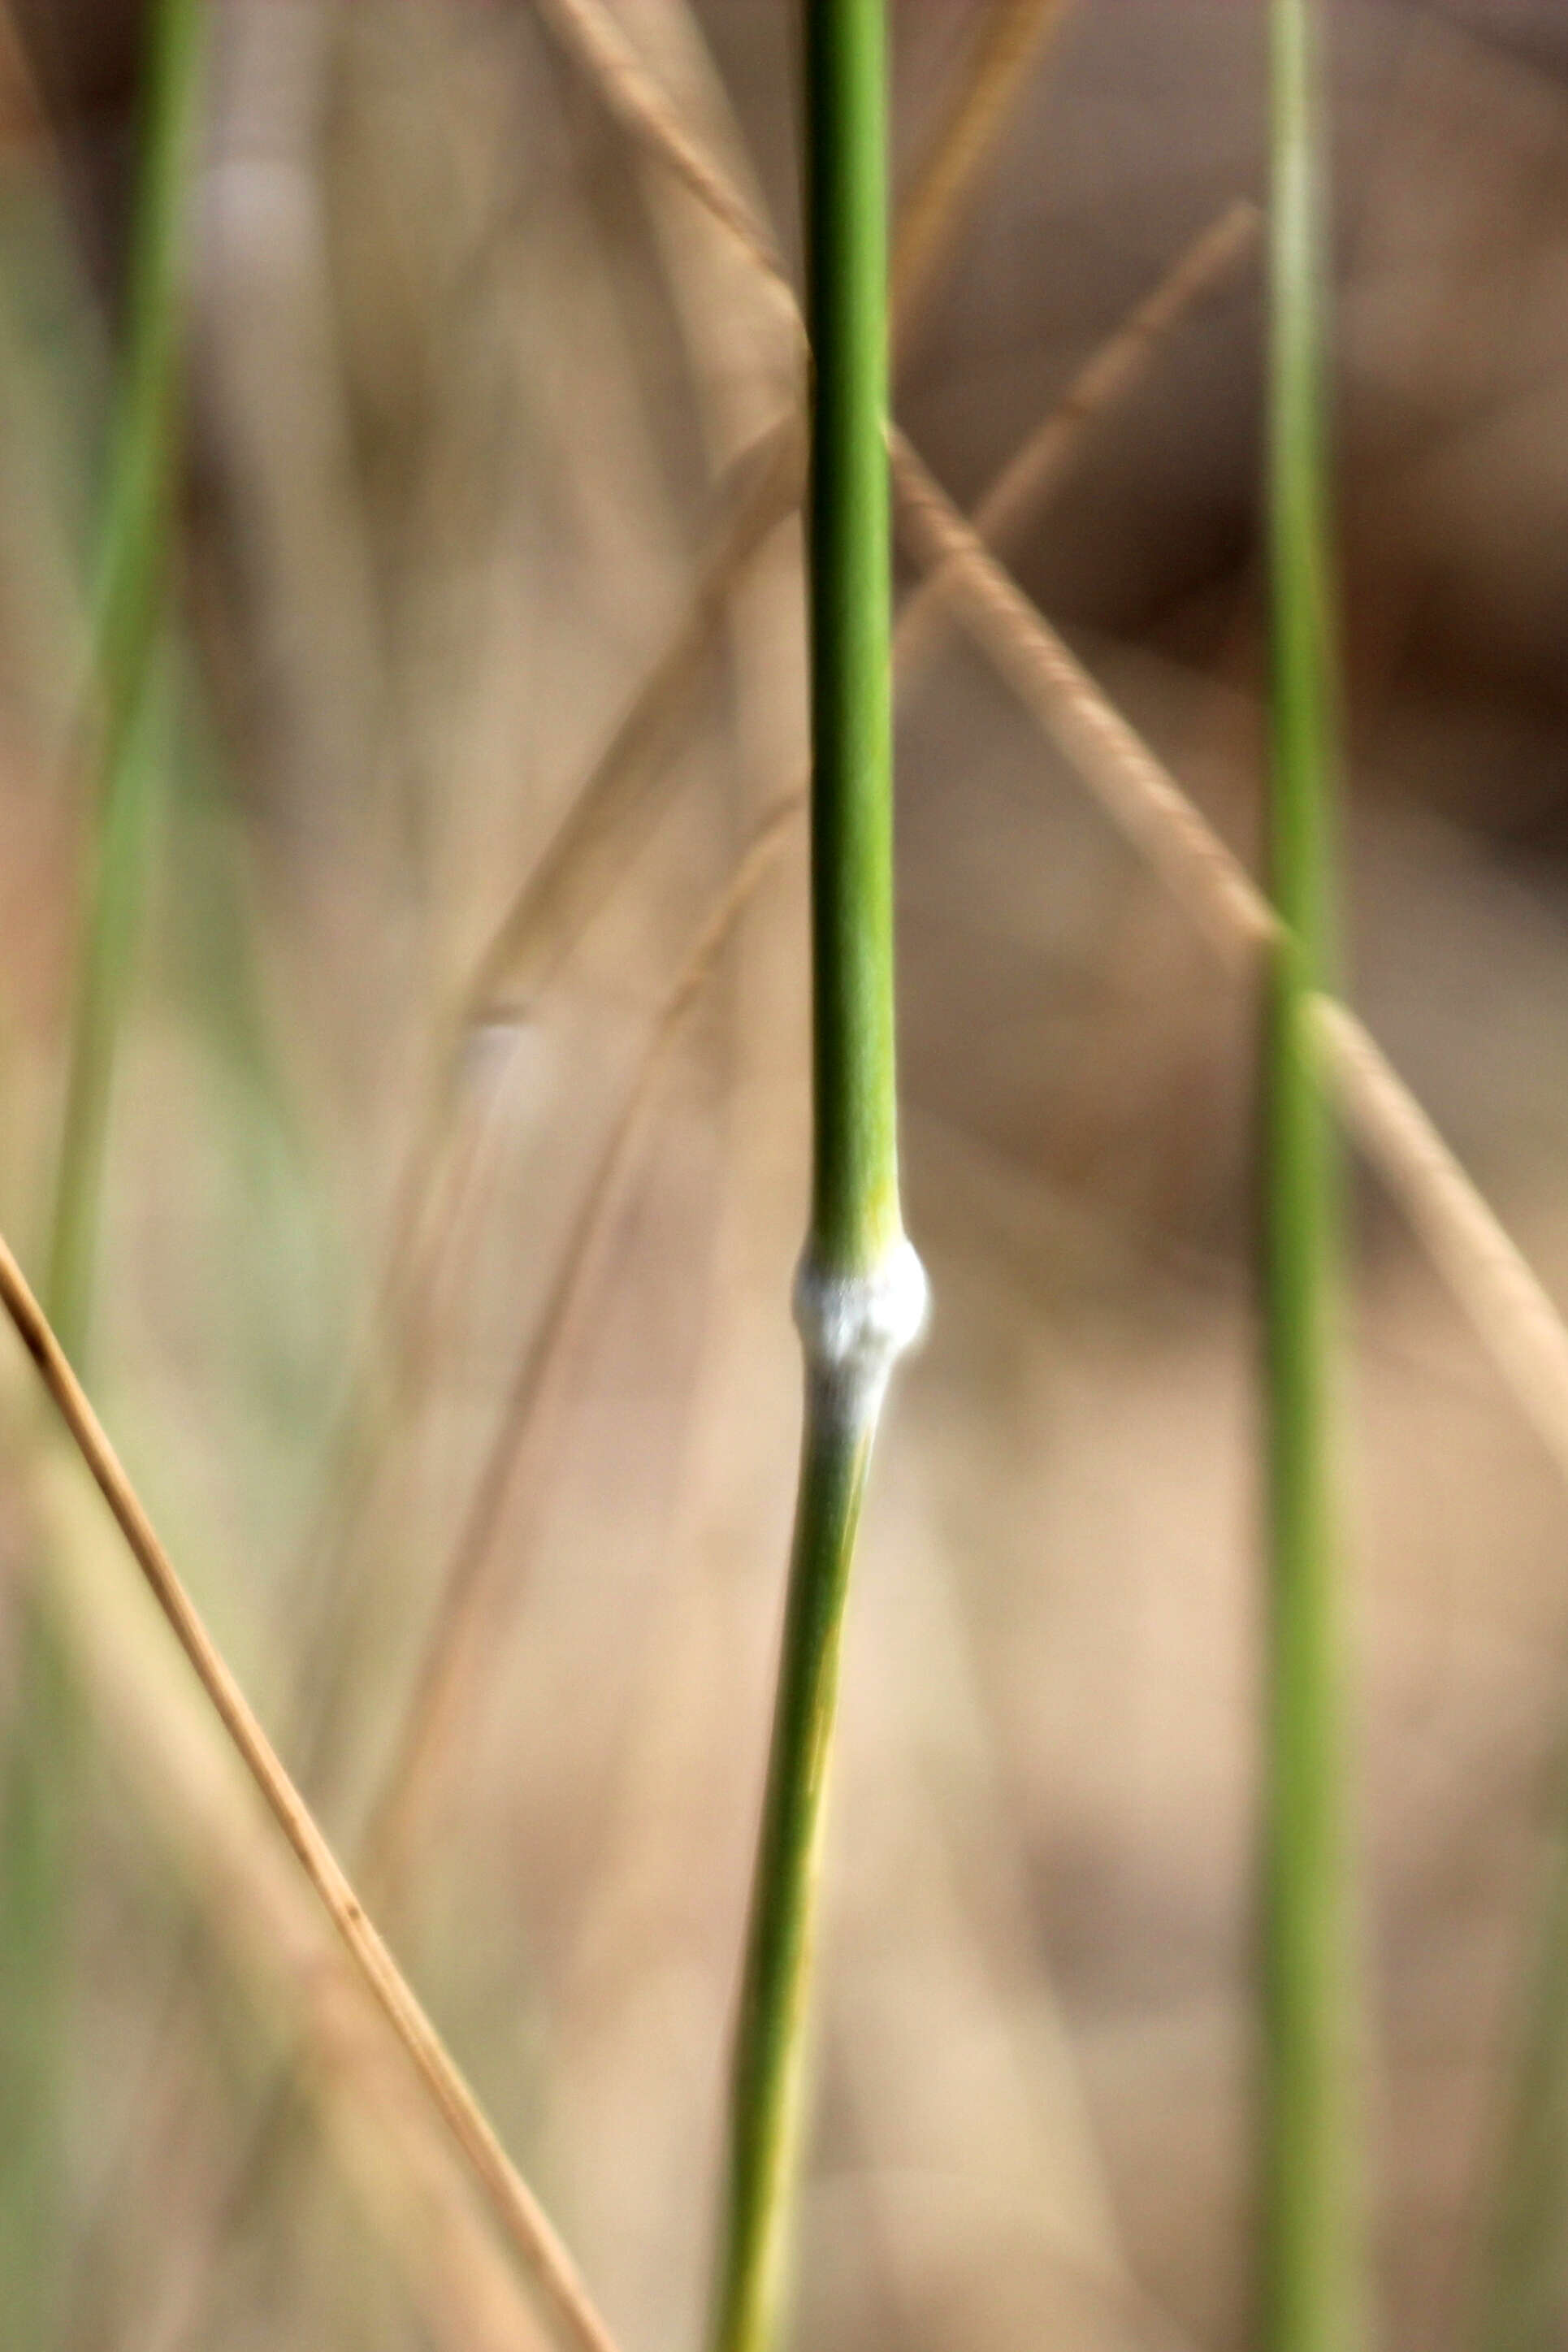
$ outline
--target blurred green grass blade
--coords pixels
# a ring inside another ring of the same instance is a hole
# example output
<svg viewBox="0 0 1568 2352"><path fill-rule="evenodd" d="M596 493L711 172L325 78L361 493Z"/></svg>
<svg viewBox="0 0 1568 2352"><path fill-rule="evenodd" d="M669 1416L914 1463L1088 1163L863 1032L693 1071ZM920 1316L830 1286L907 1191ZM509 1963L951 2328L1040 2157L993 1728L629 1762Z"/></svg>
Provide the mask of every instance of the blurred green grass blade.
<svg viewBox="0 0 1568 2352"><path fill-rule="evenodd" d="M1555 1831L1531 1927L1533 1939L1510 2074L1502 2106L1494 2174L1489 2179L1467 2335L1476 2352L1553 2352L1562 2344L1568 2315L1568 1758L1559 1760Z"/></svg>
<svg viewBox="0 0 1568 2352"><path fill-rule="evenodd" d="M117 1031L128 988L156 763L142 756L140 725L160 625L170 556L184 322L186 208L196 131L205 0L163 0L153 18L142 171L132 252L126 352L111 420L106 494L92 614L89 765L93 778L91 877L85 907L45 1290L46 1307L68 1352L79 1363L85 1340Z"/></svg>
<svg viewBox="0 0 1568 2352"><path fill-rule="evenodd" d="M162 624L175 464L184 215L196 116L204 0L163 0L153 19L141 174L134 217L126 352L112 413L90 639L89 889L84 908L66 1095L48 1245L48 1311L79 1363L86 1341L116 1039L130 976L155 762L147 754L155 697L148 690ZM69 2077L67 1896L72 1847L74 1707L63 1659L51 1632L31 1607L24 1609L0 1795L0 2260L7 2332L17 2344L48 2342L59 2292L63 2247L65 2116Z"/></svg>
<svg viewBox="0 0 1568 2352"><path fill-rule="evenodd" d="M1273 0L1271 50L1272 203L1268 462L1271 693L1270 880L1284 933L1269 961L1265 1003L1263 1260L1269 1570L1265 1885L1265 2340L1272 2352L1350 2352L1363 2340L1365 2315L1357 2239L1351 1990L1347 1963L1348 1861L1338 1553L1331 1437L1340 1230L1337 1157L1310 1035L1311 992L1328 983L1333 960L1333 806L1336 762L1331 615L1328 572L1321 336L1324 295L1310 0Z"/></svg>
<svg viewBox="0 0 1568 2352"><path fill-rule="evenodd" d="M148 854L168 740L160 695L143 673L129 709L108 787L99 798L89 852L88 919L83 929L72 1017L64 1111L58 1150L47 1278L53 1306L71 1335L73 1361L81 1362L86 1355L115 1060L123 1012L131 989Z"/></svg>
<svg viewBox="0 0 1568 2352"><path fill-rule="evenodd" d="M62 2073L69 2011L61 1965L60 1889L69 1864L71 1801L68 1774L58 1769L60 1747L69 1738L72 1715L62 1657L36 1614L28 1610L17 1629L16 1670L0 1781L0 2300L16 2344L48 2343L61 2282Z"/></svg>

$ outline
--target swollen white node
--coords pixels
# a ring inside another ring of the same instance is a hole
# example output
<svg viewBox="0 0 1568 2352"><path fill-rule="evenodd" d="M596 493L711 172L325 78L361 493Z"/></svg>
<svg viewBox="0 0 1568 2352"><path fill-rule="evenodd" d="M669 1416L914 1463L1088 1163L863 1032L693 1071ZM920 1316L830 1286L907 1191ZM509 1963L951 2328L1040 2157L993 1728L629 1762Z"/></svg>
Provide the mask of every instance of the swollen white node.
<svg viewBox="0 0 1568 2352"><path fill-rule="evenodd" d="M908 1239L901 1239L877 1266L852 1274L824 1271L808 1247L795 1276L793 1310L808 1364L821 1370L883 1374L922 1333L929 1307L929 1285L919 1255Z"/></svg>

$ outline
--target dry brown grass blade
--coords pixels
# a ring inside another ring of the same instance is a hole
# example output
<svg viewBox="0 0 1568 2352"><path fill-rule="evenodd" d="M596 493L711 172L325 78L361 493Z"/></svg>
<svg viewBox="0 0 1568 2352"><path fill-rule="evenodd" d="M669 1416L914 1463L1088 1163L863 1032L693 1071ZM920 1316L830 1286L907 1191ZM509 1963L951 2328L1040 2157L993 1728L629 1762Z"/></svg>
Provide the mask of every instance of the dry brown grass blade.
<svg viewBox="0 0 1568 2352"><path fill-rule="evenodd" d="M390 1897L399 1884L443 1758L448 1731L464 1715L469 1680L486 1655L496 1597L489 1564L505 1501L527 1451L540 1444L544 1412L570 1353L569 1338L588 1298L657 1088L686 1014L699 994L755 889L771 867L804 806L804 794L791 793L764 816L695 938L654 1020L635 1080L585 1195L542 1317L521 1352L462 1529L443 1578L415 1691L374 1812L365 1847L365 1883Z"/></svg>
<svg viewBox="0 0 1568 2352"><path fill-rule="evenodd" d="M476 963L460 998L455 1024L458 1031L498 1013L513 1013L542 987L630 853L627 835L646 831L657 811L657 797L641 789L648 761L688 698L701 664L721 628L730 593L777 525L798 506L804 484L804 450L800 421L793 414L775 424L737 465L738 487L724 498L724 515L675 629L647 672L543 854L529 873Z"/></svg>
<svg viewBox="0 0 1568 2352"><path fill-rule="evenodd" d="M411 1335L423 1317L467 1194L483 1123L457 1095L457 1073L476 1024L532 1001L664 805L662 794L647 789L647 771L692 690L722 625L728 598L774 529L799 503L803 458L798 421L784 417L741 458L697 580L671 632L569 803L563 820L460 982L437 1036L422 1102L396 1182L384 1267L336 1445L321 1521L307 1546L301 1584L331 1611L310 1651L303 1753L315 1759L348 1669L353 1580L346 1572L364 1511L374 1491L382 1434L406 1398L416 1370ZM460 1121L462 1150L454 1154L453 1116Z"/></svg>
<svg viewBox="0 0 1568 2352"><path fill-rule="evenodd" d="M1222 952L1252 956L1276 933L1276 918L1258 886L945 497L906 439L893 435L894 490L912 550L923 562L950 566L952 609L1096 793L1115 823L1162 874L1176 897ZM1568 1475L1568 1328L1509 1234L1352 1011L1320 997L1315 1023L1326 1072L1344 1118L1403 1208L1528 1420Z"/></svg>
<svg viewBox="0 0 1568 2352"><path fill-rule="evenodd" d="M963 204L1044 44L1065 16L1070 0L993 0L961 84L900 209L890 267L890 319L895 350L901 343L959 226Z"/></svg>
<svg viewBox="0 0 1568 2352"><path fill-rule="evenodd" d="M594 2352L614 2352L614 2341L589 2298L566 2250L510 2159L373 1923L204 1624L9 1247L0 1239L0 1297L144 1576L235 1747L304 1869L361 1974L448 2126L556 2321L574 2342Z"/></svg>
<svg viewBox="0 0 1568 2352"><path fill-rule="evenodd" d="M628 816L642 804L633 782L642 756L679 705L747 562L800 497L805 453L797 416L783 418L737 467L743 479L678 627L641 684L560 829L498 926L462 992L446 1070L467 1026L544 982L561 949L579 926ZM976 522L984 537L1017 530L1054 487L1090 417L1129 387L1163 334L1231 263L1257 229L1256 208L1239 204L1198 241L1100 350L990 493ZM757 229L751 205L679 114L600 0L539 0L539 5L599 89L605 103L742 242L795 306L775 248ZM900 217L894 254L934 249L1003 123L1045 37L1068 0L996 0L946 124ZM427 1134L416 1157L430 1165L434 1149ZM435 1116L437 1134L445 1100L444 1081Z"/></svg>
<svg viewBox="0 0 1568 2352"><path fill-rule="evenodd" d="M426 1120L405 1157L387 1227L391 1236L333 1435L312 1528L296 1560L294 1589L306 1628L300 1666L289 1685L289 1743L301 1783L321 1805L346 1735L345 1685L351 1677L363 1592L355 1544L381 1476L383 1433L394 1426L428 1364L435 1336L433 1302L479 1181L489 1126L483 1106L464 1099L447 1121Z"/></svg>
<svg viewBox="0 0 1568 2352"><path fill-rule="evenodd" d="M1046 40L1071 0L994 0L959 91L900 213L893 250L890 304L895 341L907 331L954 229L959 210ZM775 246L724 167L705 149L599 0L536 0L540 12L592 80L606 107L737 238L798 320L798 307Z"/></svg>
<svg viewBox="0 0 1568 2352"><path fill-rule="evenodd" d="M1249 199L1238 199L1186 246L1159 282L1096 349L1056 403L1001 469L973 511L973 530L993 553L1005 560L1059 486L1094 421L1137 386L1167 336L1191 310L1214 292L1256 247L1263 215ZM939 627L947 588L946 566L938 565L910 592L898 626L908 661L918 662L930 650L926 641Z"/></svg>
<svg viewBox="0 0 1568 2352"><path fill-rule="evenodd" d="M910 551L925 568L946 570L950 606L1100 797L1120 828L1159 871L1225 959L1247 956L1276 932L1276 919L1266 898L1143 741L1108 701L1089 674L941 490L904 436L895 428L890 436L892 476L900 523Z"/></svg>
<svg viewBox="0 0 1568 2352"><path fill-rule="evenodd" d="M668 97L645 66L602 0L535 0L540 13L563 44L585 70L610 112L683 184L732 234L765 276L781 290L792 311L797 308L772 236L724 169L690 131Z"/></svg>
<svg viewBox="0 0 1568 2352"><path fill-rule="evenodd" d="M519 2352L546 2340L514 2268L480 2210L466 2169L359 1977L263 1816L239 1760L174 1652L152 1602L125 1575L115 1538L77 1462L53 1445L35 1448L24 1467L23 1506L37 1525L29 1571L66 1643L122 1788L146 1811L200 1911L204 1929L262 2018L302 2060L305 2083L339 2171L385 2245L441 2352Z"/></svg>

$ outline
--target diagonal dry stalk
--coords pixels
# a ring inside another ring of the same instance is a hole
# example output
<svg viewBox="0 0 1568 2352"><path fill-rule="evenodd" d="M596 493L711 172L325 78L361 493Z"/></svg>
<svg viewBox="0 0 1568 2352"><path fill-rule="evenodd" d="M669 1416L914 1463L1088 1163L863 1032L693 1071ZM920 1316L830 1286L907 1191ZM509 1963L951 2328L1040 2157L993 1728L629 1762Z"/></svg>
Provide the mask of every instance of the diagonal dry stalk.
<svg viewBox="0 0 1568 2352"><path fill-rule="evenodd" d="M415 1364L413 1335L458 1220L481 1136L458 1088L464 1054L481 1024L527 1013L665 803L652 777L660 751L697 685L736 584L798 501L801 476L800 429L792 415L782 419L739 463L721 497L721 516L678 621L569 801L563 819L468 969L440 1022L424 1090L395 1190L388 1240L357 1371L338 1429L321 1521L305 1550L301 1582L334 1612L310 1646L310 1769L349 1671L353 1630L344 1569L377 1475L378 1439L409 1392ZM464 1140L461 1153L454 1151L454 1111Z"/></svg>
<svg viewBox="0 0 1568 2352"><path fill-rule="evenodd" d="M568 1340L587 1299L663 1074L686 1016L699 998L758 886L771 869L804 805L804 796L791 793L764 815L700 927L652 1022L634 1080L590 1181L542 1315L521 1353L457 1544L443 1574L411 1701L374 1809L364 1847L366 1881L392 1901L429 1798L448 1728L466 1717L472 1699L469 1680L483 1665L495 1606L494 1541L505 1504L522 1461L540 1448L544 1413L558 1390L570 1352Z"/></svg>
<svg viewBox="0 0 1568 2352"><path fill-rule="evenodd" d="M1256 247L1262 216L1251 200L1239 198L1183 249L1155 286L1096 349L990 484L973 511L973 529L994 554L1006 560L1054 494L1078 456L1082 440L1103 413L1130 395L1173 329L1216 291ZM899 618L899 640L902 659L912 667L925 658L940 625L947 584L944 566L937 563L910 592Z"/></svg>
<svg viewBox="0 0 1568 2352"><path fill-rule="evenodd" d="M317 1528L301 1554L310 1571L300 1580L318 1615L317 1637L306 1640L289 1748L313 1799L331 1782L352 1727L344 1703L357 1661L363 1580L346 1571L356 1531L377 1481L384 1434L408 1398L432 1338L434 1284L448 1268L468 1214L476 1165L489 1158L486 1103L458 1080L477 1025L510 1023L548 986L553 969L666 802L669 737L700 678L733 594L777 523L798 505L802 463L799 425L793 405L722 466L714 501L718 510L682 613L568 805L564 817L459 988L437 1033L432 1076L395 1189L392 1244L368 1319L370 1332L339 1428ZM458 1633L494 1604L486 1527L509 1492L508 1457L536 1444L535 1424L553 1395L550 1332L568 1329L579 1313L645 1111L633 1108L623 1129L622 1178L608 1183L604 1164L581 1210L542 1326L527 1335L491 1449L437 1591L436 1626ZM399 1756L416 1757L405 1811L395 1757L365 1849L374 1858L386 1835L400 1849L440 1745L419 1728L417 1700ZM225 2210L234 2211L255 2184L289 2106L277 2084L234 2169ZM416 1685L437 1706L449 1678L443 1638L426 1644ZM748 897L754 861L748 856L731 883L740 902ZM766 823L752 845L758 868L773 856ZM700 937L688 961L700 986L708 957ZM763 417L777 408L778 386L771 376L763 387ZM651 1097L656 1069L633 1083ZM657 1025L647 1057L663 1061ZM475 1608L447 1605L468 1594Z"/></svg>
<svg viewBox="0 0 1568 2352"><path fill-rule="evenodd" d="M354 1566L355 1539L377 1490L382 1466L381 1439L416 1389L434 1346L435 1302L441 1282L451 1277L452 1245L481 1183L493 1106L464 1097L447 1126L428 1137L434 1161L409 1157L390 1221L393 1237L367 1318L367 1339L335 1426L311 1528L297 1554L298 1590L314 1602L310 1635L289 1686L289 1738L302 1786L322 1805L348 1734L345 1702L359 1630L357 1612L364 1598Z"/></svg>
<svg viewBox="0 0 1568 2352"><path fill-rule="evenodd" d="M689 698L700 667L717 638L736 584L775 530L798 506L803 482L803 453L798 419L791 413L773 427L737 466L738 486L721 494L725 512L677 626L643 679L582 789L574 794L562 823L502 915L464 987L452 1025L459 1035L484 1020L530 1009L658 813L658 797L644 787L651 758Z"/></svg>
<svg viewBox="0 0 1568 2352"><path fill-rule="evenodd" d="M380 2236L443 2352L511 2352L543 2340L541 2327L515 2268L486 2219L463 2161L431 2109L384 2018L265 1818L238 1758L172 1645L152 1600L125 1576L118 1542L79 1464L57 1444L43 1445L15 1390L25 1376L15 1357L5 1366L6 1420L30 1441L17 1479L38 1599L58 1628L95 1726L123 1774L122 1787L141 1802L202 1914L203 1927L266 2028L303 2053L310 2095L341 2173Z"/></svg>
<svg viewBox="0 0 1568 2352"><path fill-rule="evenodd" d="M742 248L782 291L792 311L795 307L773 239L722 165L707 153L601 0L534 0L540 15L580 64L612 115L660 161L735 237Z"/></svg>
<svg viewBox="0 0 1568 2352"><path fill-rule="evenodd" d="M1044 46L1071 5L1071 0L994 0L955 91L900 213L894 241L889 301L895 342L910 332L974 183L1021 95ZM602 0L535 0L536 7L586 74L605 107L733 235L799 327L800 310L773 236L756 219L755 209L649 71Z"/></svg>
<svg viewBox="0 0 1568 2352"><path fill-rule="evenodd" d="M798 423L792 414L781 419L741 458L719 493L720 513L677 621L568 801L561 822L500 916L456 990L442 1020L424 1104L396 1189L387 1280L404 1279L416 1251L433 1171L442 1153L452 1095L465 1048L474 1028L489 1017L528 1010L630 854L624 838L630 828L650 825L661 802L646 785L649 770L690 698L723 622L728 597L776 528L799 504L802 457Z"/></svg>
<svg viewBox="0 0 1568 2352"><path fill-rule="evenodd" d="M798 504L802 467L799 424L793 407L724 468L716 499L720 510L683 612L577 792L539 865L529 874L459 990L439 1031L434 1067L395 1195L392 1244L370 1316L370 1340L333 1447L339 1472L306 1552L311 1573L300 1580L321 1613L318 1638L305 1643L309 1680L297 1703L303 1717L299 1747L310 1787L331 1767L332 1741L342 1728L341 1697L353 1666L356 1615L342 1566L375 1480L382 1429L398 1411L416 1372L429 1291L459 1218L483 1138L465 1097L456 1149L451 1117L460 1063L479 1023L514 1016L520 990L526 1001L547 983L555 961L591 912L663 802L652 784L660 753L726 617L729 598L773 530ZM560 1298L579 1291L604 1214L580 1218L575 1276L556 1286ZM682 171L678 175L707 200L714 178ZM489 1485L498 1505L508 1482L499 1462ZM486 1501L480 1493L466 1524L482 1529ZM468 1582L461 1543L454 1565L459 1589ZM480 1561L484 1544L469 1540L466 1556ZM595 1189L603 1213L609 1195L602 1183ZM542 1376L551 1351L537 1349ZM747 896L747 866L742 866L740 896ZM527 1381L521 1365L511 1392ZM254 2173L254 2151L239 2170Z"/></svg>
<svg viewBox="0 0 1568 2352"><path fill-rule="evenodd" d="M364 1908L204 1624L9 1247L0 1239L0 1298L157 1601L234 1745L317 1893L363 1978L489 2199L499 2220L563 2331L587 2352L614 2352L613 2339L595 2309L566 2250L510 2159Z"/></svg>
<svg viewBox="0 0 1568 2352"><path fill-rule="evenodd" d="M1071 0L992 0L957 89L902 205L890 263L889 309L895 354L901 349L959 227L963 207L1047 40L1056 35Z"/></svg>
<svg viewBox="0 0 1568 2352"><path fill-rule="evenodd" d="M406 1875L445 1758L444 1738L455 1722L468 1718L502 1604L514 1599L521 1576L515 1557L509 1554L510 1581L502 1592L492 1547L501 1513L522 1463L542 1450L570 1349L570 1339L591 1298L611 1228L683 1021L706 985L746 907L784 845L804 806L804 795L788 795L759 822L748 846L713 902L654 1019L634 1083L589 1184L542 1317L520 1354L486 1461L438 1589L436 1612L423 1648L415 1686L392 1759L383 1773L353 1872L366 1904L391 1916L406 1893ZM242 2204L288 2108L276 2095L268 2105L235 2172L224 2204L227 2210Z"/></svg>
<svg viewBox="0 0 1568 2352"><path fill-rule="evenodd" d="M1266 898L1153 754L1100 692L1089 675L946 499L906 437L895 428L891 437L892 478L900 523L910 551L926 569L944 569L950 609L1000 669L1105 804L1117 825L1157 870L1226 961L1249 961L1257 948L1274 937L1278 924Z"/></svg>
<svg viewBox="0 0 1568 2352"><path fill-rule="evenodd" d="M1154 866L1223 959L1239 967L1249 963L1275 934L1274 912L1250 876L953 508L906 440L894 436L893 480L911 551L924 564L951 566L950 608L1101 802L1114 824ZM1568 1477L1568 1326L1521 1252L1352 1009L1320 994L1310 1007L1313 1032L1343 1118L1420 1238L1531 1426Z"/></svg>
<svg viewBox="0 0 1568 2352"><path fill-rule="evenodd" d="M1190 2352L1169 2322L1162 2327L1134 2279L1079 2049L1034 1933L1027 1832L982 1685L964 1587L965 1552L940 1532L916 1412L883 1515L882 1571L858 1639L879 1665L858 1688L848 1755L847 1810L862 1825L863 1846L839 1885L835 1943L841 1960L824 1996L826 2064L856 2144L850 2155L881 2258L897 2338L921 2338L923 2305L951 2249L932 2246L931 2217L948 2207L942 2190L903 2169L911 2145L943 2145L953 2166L1016 2197L1018 2226L1043 2266L1080 2279L1116 2315L1111 2342ZM952 2228L978 2260L983 2236L953 2212ZM939 1755L946 1802L931 1802L932 1758ZM1017 2339L1028 2341L1031 2301L1023 2290Z"/></svg>

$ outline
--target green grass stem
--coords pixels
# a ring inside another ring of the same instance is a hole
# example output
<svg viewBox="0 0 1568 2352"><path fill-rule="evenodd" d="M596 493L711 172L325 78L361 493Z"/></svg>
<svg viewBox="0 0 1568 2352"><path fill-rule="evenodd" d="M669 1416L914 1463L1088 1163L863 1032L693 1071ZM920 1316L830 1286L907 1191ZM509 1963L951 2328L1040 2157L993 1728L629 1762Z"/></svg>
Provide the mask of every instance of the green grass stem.
<svg viewBox="0 0 1568 2352"><path fill-rule="evenodd" d="M842 1275L868 1273L900 1238L896 1137L892 898L889 497L887 463L885 52L882 0L806 0L805 74L807 321L812 355L808 506L812 756L811 834L815 1156L810 1249L823 1267Z"/></svg>
<svg viewBox="0 0 1568 2352"><path fill-rule="evenodd" d="M777 1694L734 2051L728 2171L713 2326L714 2352L763 2352L776 2335L803 2100L810 1950L843 1612L870 1453L890 1368L923 1315L924 1278L902 1232L898 1183L894 1039L889 526L887 463L886 58L882 0L806 0L804 15L807 322L812 352L809 587L815 1146L811 1219L795 1302L805 1360L805 1412L800 1481Z"/></svg>
<svg viewBox="0 0 1568 2352"><path fill-rule="evenodd" d="M1465 2337L1476 2352L1556 2352L1568 2314L1568 1756L1557 1761L1556 1821L1531 1929L1530 1965L1504 2097L1493 2170L1489 2179Z"/></svg>
<svg viewBox="0 0 1568 2352"><path fill-rule="evenodd" d="M1272 689L1269 848L1272 893L1284 929L1270 959L1266 992L1264 1234L1269 1602L1266 1846L1265 2340L1271 2352L1354 2352L1363 2322L1354 2220L1341 1631L1330 1402L1340 1245L1337 1159L1310 1035L1312 992L1327 984L1331 967L1335 745L1320 339L1323 283L1310 0L1274 0L1272 17L1272 187L1268 478Z"/></svg>
<svg viewBox="0 0 1568 2352"><path fill-rule="evenodd" d="M110 427L104 507L94 586L89 719L91 868L83 917L64 1114L56 1174L45 1295L51 1319L74 1360L81 1360L85 1342L116 1041L134 946L145 841L158 763L142 755L142 729L162 618L170 553L184 333L186 213L198 109L205 0L162 0L153 18L142 152L131 261L125 352Z"/></svg>

